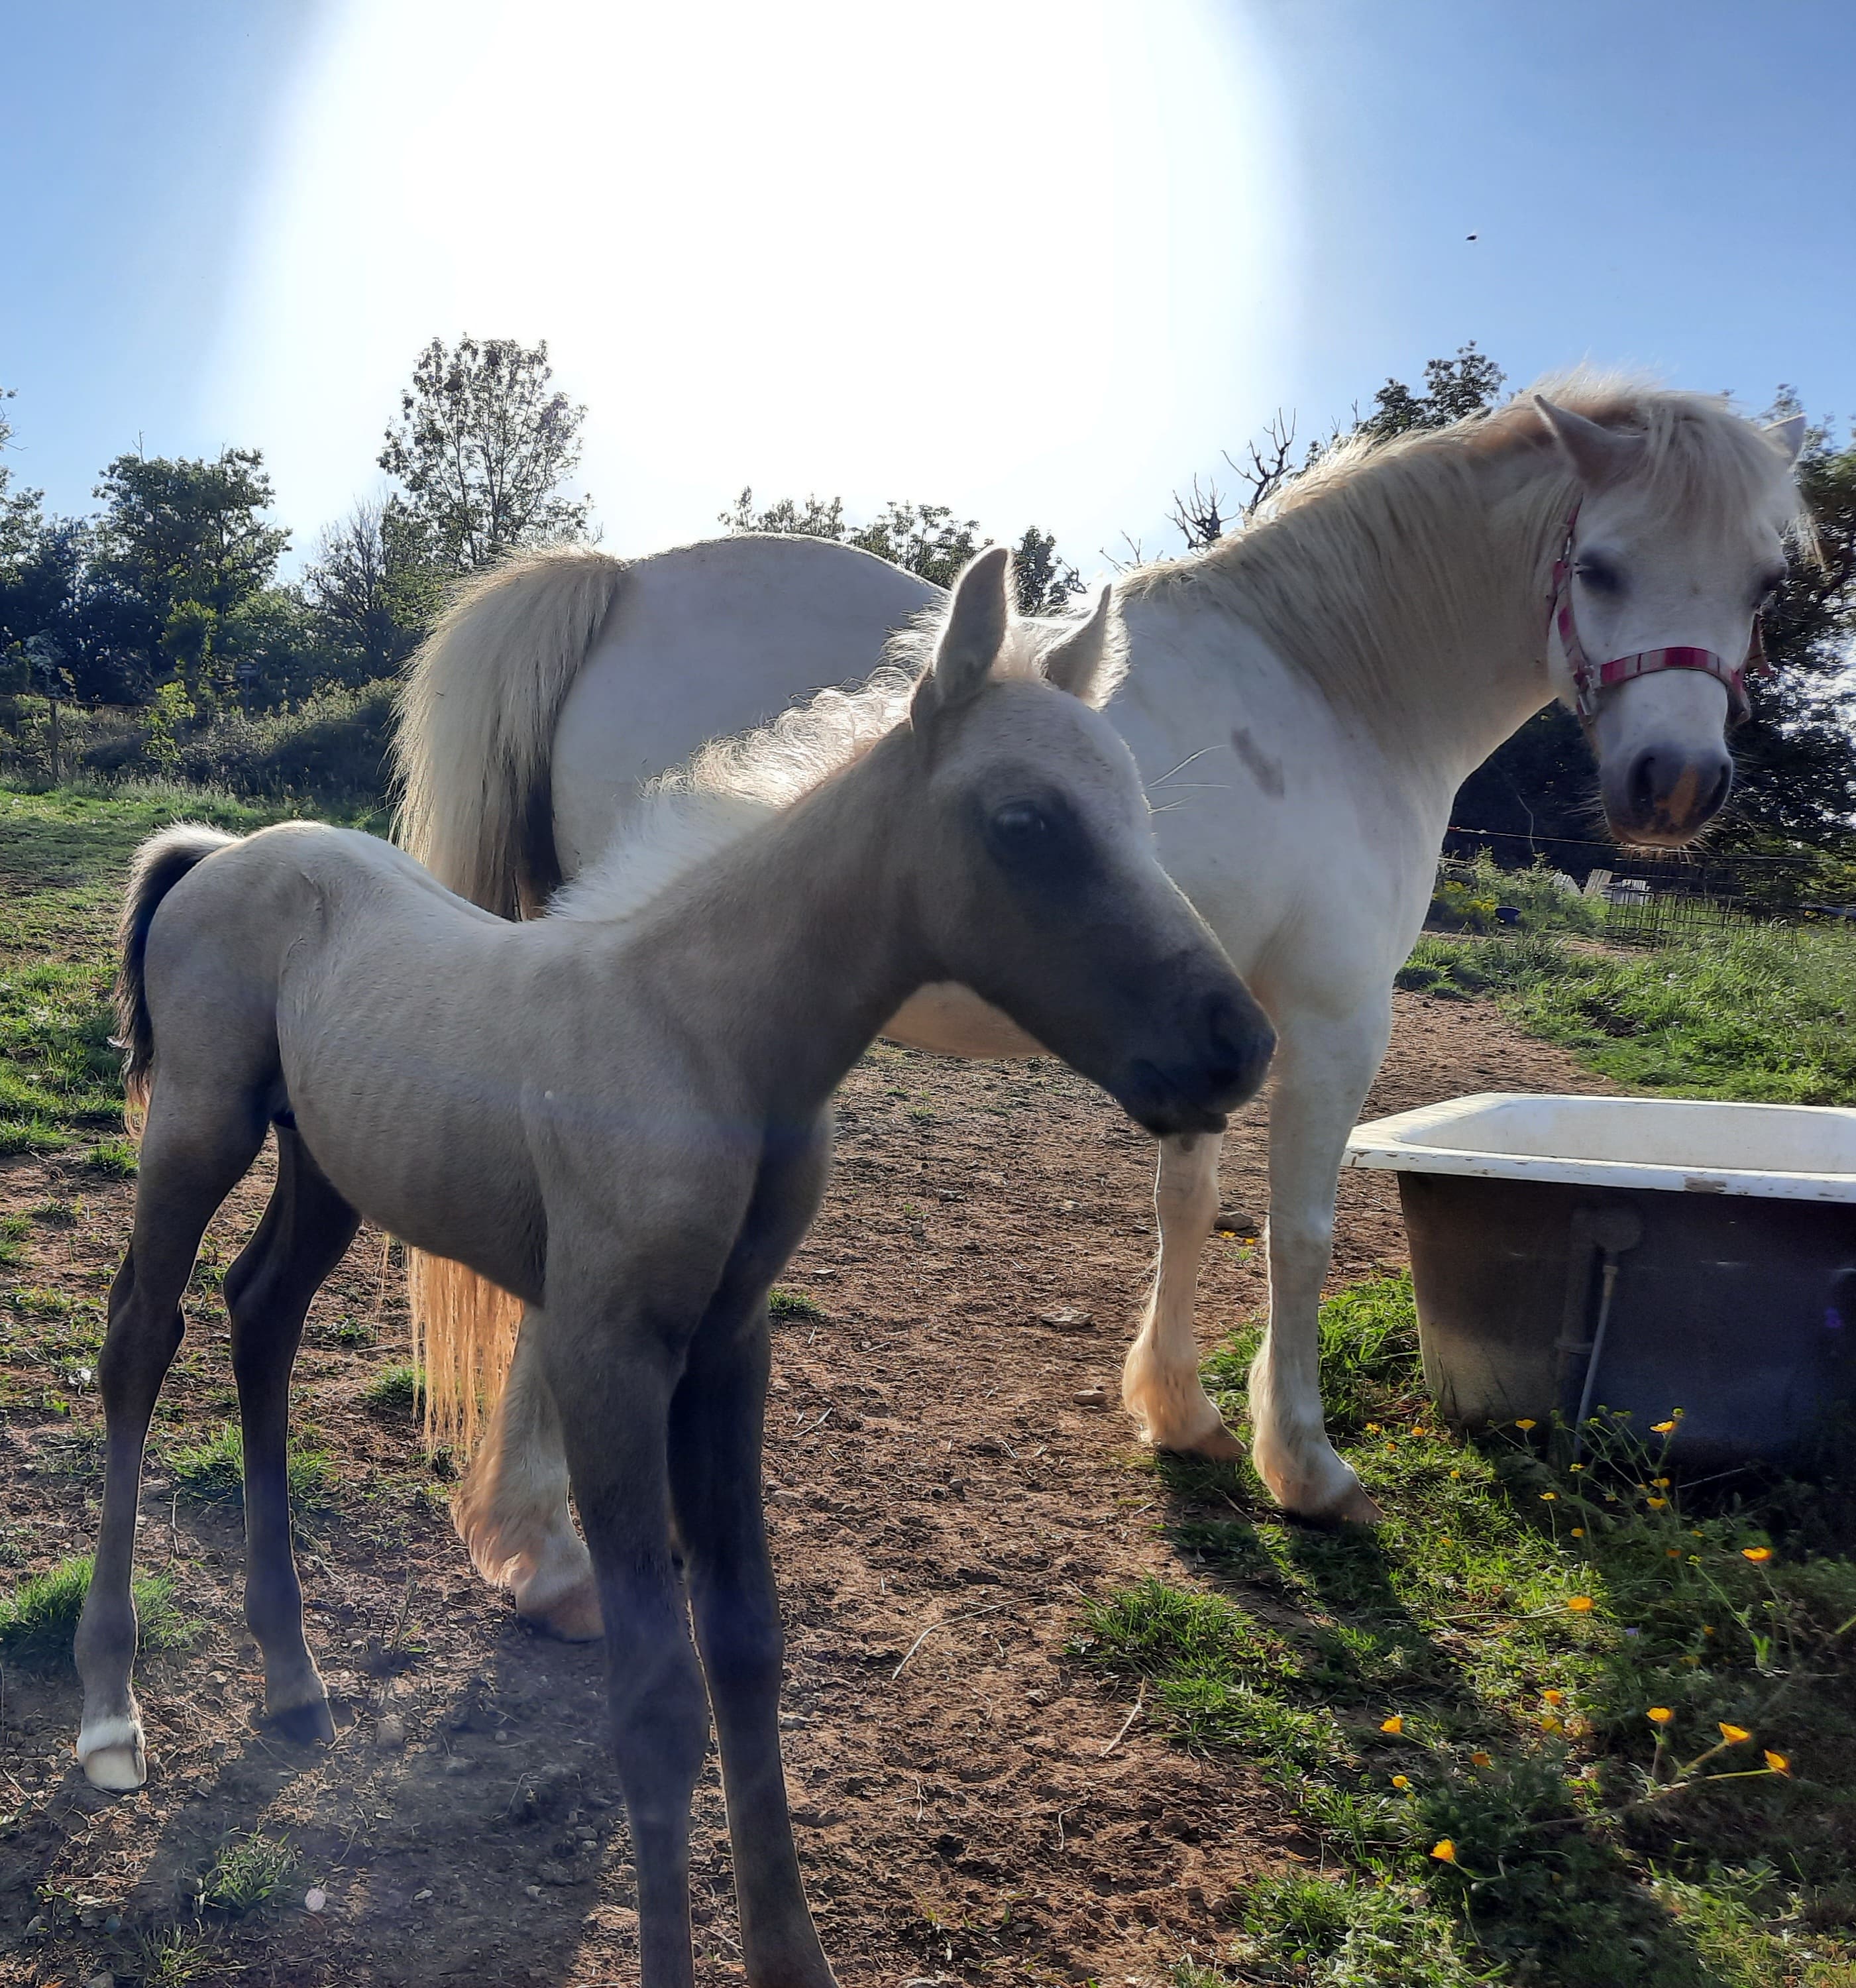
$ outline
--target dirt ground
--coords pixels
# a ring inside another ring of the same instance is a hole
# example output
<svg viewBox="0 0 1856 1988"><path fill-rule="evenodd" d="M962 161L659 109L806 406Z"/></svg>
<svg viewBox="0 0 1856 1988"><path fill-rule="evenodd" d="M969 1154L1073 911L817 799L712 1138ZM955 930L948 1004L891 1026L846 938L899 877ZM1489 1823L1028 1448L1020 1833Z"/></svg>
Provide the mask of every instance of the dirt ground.
<svg viewBox="0 0 1856 1988"><path fill-rule="evenodd" d="M785 1285L820 1310L778 1325L766 1489L789 1636L783 1721L803 1860L822 1935L847 1988L992 1980L1155 1984L1188 1955L1211 1963L1231 1938L1235 1899L1253 1877L1319 1853L1243 1770L1178 1749L1065 1651L1083 1602L1150 1574L1187 1577L1165 1541L1170 1503L1117 1405L1119 1363L1153 1245L1151 1141L1057 1066L958 1066L879 1046L846 1085L833 1190ZM368 1381L406 1356L404 1312L378 1235L365 1233L316 1304L298 1373L302 1440L329 1453L330 1488L300 1520L311 1635L343 1722L332 1750L299 1750L257 1729L257 1654L242 1625L238 1509L179 1496L164 1459L234 1413L223 1314L208 1276L150 1442L138 1567L171 1574L194 1638L138 1666L153 1765L147 1790L120 1802L89 1791L70 1755L79 1703L69 1665L8 1665L0 1699L0 1984L157 1979L277 1984L607 1984L637 1980L633 1879L617 1789L605 1750L599 1652L539 1640L469 1574L411 1418L363 1402ZM25 1266L4 1274L15 1326L0 1435L2 1583L90 1549L97 1509L100 1419L84 1353L127 1229L132 1187L49 1161L0 1162L0 1210L33 1215ZM1369 1116L1481 1089L1611 1089L1479 1006L1400 995L1394 1042ZM713 1763L697 1797L694 1882L705 1983L740 1979L726 1838ZM199 1875L236 1832L288 1836L299 1861L278 1902L237 1922L192 1909ZM1337 1285L1405 1260L1391 1177L1349 1175L1342 1188ZM1201 1290L1202 1341L1256 1313L1265 1297L1259 1254L1229 1235L1213 1243ZM1253 1221L1266 1213L1263 1111L1251 1109L1225 1148L1225 1205ZM224 1261L256 1219L264 1185L255 1175L214 1231ZM177 1925L189 1936L159 1963L147 1940Z"/></svg>

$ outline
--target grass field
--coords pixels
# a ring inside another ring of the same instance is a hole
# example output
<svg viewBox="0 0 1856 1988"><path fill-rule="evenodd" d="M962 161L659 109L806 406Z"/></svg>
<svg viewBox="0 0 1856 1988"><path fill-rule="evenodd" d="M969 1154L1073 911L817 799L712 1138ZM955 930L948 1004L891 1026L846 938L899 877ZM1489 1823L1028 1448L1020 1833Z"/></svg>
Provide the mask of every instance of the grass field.
<svg viewBox="0 0 1856 1988"><path fill-rule="evenodd" d="M260 827L292 812L284 806L259 807L198 789L154 785L112 793L60 790L39 793L0 786L0 1154L79 1149L104 1173L133 1170L133 1153L123 1142L118 1053L110 1046L109 987L114 969L113 935L123 869L136 844L154 830L178 820L201 820L237 832Z"/></svg>
<svg viewBox="0 0 1856 1988"><path fill-rule="evenodd" d="M1488 938L1423 937L1398 978L1401 987L1435 994L1489 997L1529 1032L1565 1046L1603 1074L1635 1087L1683 1096L1818 1104L1856 1103L1856 935L1838 930L1773 926L1648 953L1606 952L1542 935Z"/></svg>
<svg viewBox="0 0 1856 1988"><path fill-rule="evenodd" d="M1160 1467L1195 1513L1171 1529L1202 1577L1195 1590L1151 1582L1092 1607L1075 1645L1091 1660L1138 1680L1183 1745L1254 1760L1321 1843L1324 1875L1259 1885L1246 1902L1245 1933L1222 1968L1182 1970L1182 1988L1226 1980L1451 1988L1479 1980L1585 1988L1850 1988L1856 1983L1856 1697L1849 1661L1856 1630L1856 1566L1839 1550L1856 1515L1856 1488L1772 1481L1686 1489L1662 1459L1677 1422L1644 1431L1598 1423L1582 1466L1546 1427L1513 1427L1469 1445L1439 1425L1422 1390L1410 1284L1400 1277L1350 1289L1324 1309L1322 1388L1331 1430L1388 1515L1377 1531L1325 1534L1216 1508L1215 1477L1177 1464ZM1209 1363L1209 1381L1236 1424L1251 1342L1242 1338Z"/></svg>

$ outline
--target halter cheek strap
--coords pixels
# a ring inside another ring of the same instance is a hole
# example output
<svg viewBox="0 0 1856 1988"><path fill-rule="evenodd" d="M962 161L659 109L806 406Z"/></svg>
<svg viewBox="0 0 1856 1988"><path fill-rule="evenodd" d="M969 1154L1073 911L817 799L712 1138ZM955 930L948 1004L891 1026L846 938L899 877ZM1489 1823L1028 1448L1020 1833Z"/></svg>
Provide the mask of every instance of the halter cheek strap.
<svg viewBox="0 0 1856 1988"><path fill-rule="evenodd" d="M1580 506L1576 503L1567 521L1562 549L1552 569L1549 622L1557 633L1575 688L1577 714L1588 722L1595 716L1601 691L1635 678L1671 669L1699 671L1716 676L1727 688L1731 723L1739 724L1750 715L1746 682L1747 673L1766 665L1760 616L1754 614L1749 647L1745 659L1736 666L1716 652L1691 646L1673 646L1638 651L1594 664L1586 651L1577 632L1571 596L1575 536Z"/></svg>

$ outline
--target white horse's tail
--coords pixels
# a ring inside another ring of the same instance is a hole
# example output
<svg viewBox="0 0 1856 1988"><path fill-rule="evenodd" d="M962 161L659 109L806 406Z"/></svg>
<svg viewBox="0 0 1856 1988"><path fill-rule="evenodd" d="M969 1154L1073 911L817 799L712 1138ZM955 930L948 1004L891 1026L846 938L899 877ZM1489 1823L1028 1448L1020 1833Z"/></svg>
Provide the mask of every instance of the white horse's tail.
<svg viewBox="0 0 1856 1988"><path fill-rule="evenodd" d="M502 916L536 915L561 881L552 830L551 750L561 707L619 590L625 567L609 554L560 546L522 556L465 584L416 655L401 699L394 749L401 842L447 887ZM500 1395L522 1316L519 1301L456 1263L409 1251L408 1286L415 1359L424 1368L427 1442L448 1441L467 1452L475 1439L482 1409Z"/></svg>
<svg viewBox="0 0 1856 1988"><path fill-rule="evenodd" d="M561 707L619 590L625 566L612 556L582 548L554 547L519 556L464 584L414 658L401 699L394 753L398 795L397 828L401 842L447 887L505 918L534 915L561 881L552 836L551 747Z"/></svg>

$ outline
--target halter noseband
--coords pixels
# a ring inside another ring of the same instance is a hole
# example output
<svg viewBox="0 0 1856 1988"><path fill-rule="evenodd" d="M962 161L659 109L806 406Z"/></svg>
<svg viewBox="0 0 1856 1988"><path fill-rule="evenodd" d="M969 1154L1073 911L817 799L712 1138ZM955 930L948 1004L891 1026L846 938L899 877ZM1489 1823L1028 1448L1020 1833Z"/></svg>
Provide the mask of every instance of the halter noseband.
<svg viewBox="0 0 1856 1988"><path fill-rule="evenodd" d="M1604 690L1635 678L1671 669L1699 671L1716 676L1728 689L1731 724L1738 725L1751 715L1745 678L1749 672L1766 666L1760 615L1755 611L1746 658L1736 667L1716 652L1691 646L1672 646L1635 652L1594 664L1587 653L1577 633L1571 597L1575 536L1580 506L1576 502L1567 520L1562 549L1552 568L1549 624L1556 629L1575 690L1577 715L1589 723L1596 715L1598 695Z"/></svg>

